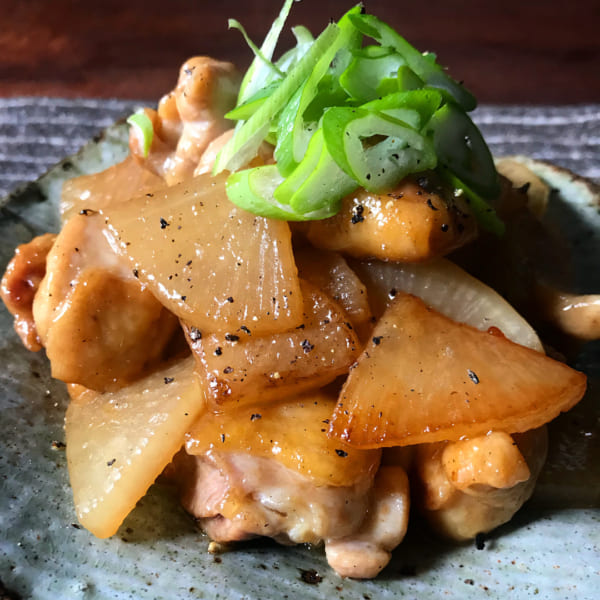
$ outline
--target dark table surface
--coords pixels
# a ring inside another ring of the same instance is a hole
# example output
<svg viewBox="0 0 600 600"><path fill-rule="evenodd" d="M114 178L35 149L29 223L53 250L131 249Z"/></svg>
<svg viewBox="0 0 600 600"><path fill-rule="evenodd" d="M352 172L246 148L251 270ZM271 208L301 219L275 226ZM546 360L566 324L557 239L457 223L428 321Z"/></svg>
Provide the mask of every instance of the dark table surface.
<svg viewBox="0 0 600 600"><path fill-rule="evenodd" d="M180 62L193 54L208 54L233 61L243 68L249 62L250 54L238 31L227 32L227 18L236 17L243 23L252 37L259 43L280 6L281 0L222 0L218 3L199 0L95 0L0 0L0 96L40 95L70 97L157 98L172 86ZM464 81L483 103L560 104L600 102L600 2L596 0L501 0L445 0L411 1L367 0L368 11L384 18L422 50L434 50L455 77ZM316 34L332 18L338 18L354 0L305 0L295 5L289 24L305 24Z"/></svg>

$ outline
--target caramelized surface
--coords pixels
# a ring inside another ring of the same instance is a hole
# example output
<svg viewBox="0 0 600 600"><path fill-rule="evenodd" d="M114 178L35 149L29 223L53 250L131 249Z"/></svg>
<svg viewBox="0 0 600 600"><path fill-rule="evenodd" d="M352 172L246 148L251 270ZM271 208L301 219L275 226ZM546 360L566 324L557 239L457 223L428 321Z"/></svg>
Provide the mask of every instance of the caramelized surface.
<svg viewBox="0 0 600 600"><path fill-rule="evenodd" d="M206 413L194 426L187 437L186 448L189 454L202 455L212 451L220 453L247 453L253 456L271 458L315 481L318 485L341 486L350 486L372 475L379 463L380 451L367 451L351 448L339 440L328 437L327 432L329 419L335 403L334 399L321 392L310 392L283 402L264 405L259 408L228 411L222 414Z"/></svg>
<svg viewBox="0 0 600 600"><path fill-rule="evenodd" d="M502 336L492 335L455 322L426 307L422 300L403 294L387 310L373 332L373 338L364 351L342 390L331 426L331 433L358 447L373 447L414 444L478 436L492 430L502 430L508 433L520 432L540 426L570 408L580 400L586 388L586 376L539 353L511 342Z"/></svg>
<svg viewBox="0 0 600 600"><path fill-rule="evenodd" d="M460 205L458 198L450 204L434 191L428 191L411 179L406 179L394 190L387 194L377 195L363 190L355 192L343 199L341 211L334 217L324 220L310 222L304 230L311 243L318 248L340 251L357 258L373 257L388 260L410 262L421 261L444 255L473 239L477 232L476 220L470 215L466 206Z"/></svg>
<svg viewBox="0 0 600 600"><path fill-rule="evenodd" d="M247 404L261 404L310 389L316 389L334 380L337 376L345 374L360 352L359 342L342 309L325 294L303 281L301 287L304 300L304 319L300 326L284 332L266 335L259 335L251 328L238 328L224 334L201 335L197 329L186 327L188 340L197 360L198 368L206 382L206 393L209 400L222 408Z"/></svg>

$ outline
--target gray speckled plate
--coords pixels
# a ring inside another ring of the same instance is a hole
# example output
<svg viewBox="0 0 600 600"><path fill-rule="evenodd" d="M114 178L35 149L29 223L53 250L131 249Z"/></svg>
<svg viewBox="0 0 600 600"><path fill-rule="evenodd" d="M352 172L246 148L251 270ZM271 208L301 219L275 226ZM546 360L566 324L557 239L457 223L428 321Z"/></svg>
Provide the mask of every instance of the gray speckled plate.
<svg viewBox="0 0 600 600"><path fill-rule="evenodd" d="M597 399L600 352L593 346L581 356L579 366L592 376L589 396L574 412L562 417L563 425L554 432L554 450L542 480L546 494L539 494L508 524L489 537L483 551L471 545L454 546L438 541L418 523L412 524L405 542L396 550L393 560L377 580L365 582L342 580L327 567L322 551L303 548L283 548L267 541L244 544L218 558L207 553L208 542L165 489L155 485L112 539L98 540L76 524L63 450L52 450L52 441L64 441L63 420L67 397L62 384L51 380L44 355L27 353L12 330L12 320L4 308L0 308L0 399L2 442L0 454L0 597L80 599L267 598L521 598L525 597L591 599L600 597L600 414ZM4 269L16 246L41 232L58 228L56 206L62 181L77 174L99 170L120 159L125 152L123 127L113 127L96 143L63 162L44 177L0 203L0 270ZM600 292L600 215L598 211L598 190L568 173L537 162L532 167L558 190L552 209L573 240L580 260L579 284L590 292ZM303 572L314 569L322 579L302 577ZM548 489L560 492L548 502Z"/></svg>

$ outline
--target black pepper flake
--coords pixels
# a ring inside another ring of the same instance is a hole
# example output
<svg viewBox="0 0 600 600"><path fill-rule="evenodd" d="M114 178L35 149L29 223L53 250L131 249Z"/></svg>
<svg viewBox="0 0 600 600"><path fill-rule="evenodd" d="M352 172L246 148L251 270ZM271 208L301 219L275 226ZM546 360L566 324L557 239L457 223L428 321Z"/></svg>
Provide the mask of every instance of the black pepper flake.
<svg viewBox="0 0 600 600"><path fill-rule="evenodd" d="M352 210L352 214L351 221L352 224L356 224L364 221L364 215L363 217L364 209L363 205L359 204L355 206L354 206Z"/></svg>
<svg viewBox="0 0 600 600"><path fill-rule="evenodd" d="M60 441L55 440L51 442L51 449L54 450L61 450L66 448L66 444Z"/></svg>
<svg viewBox="0 0 600 600"><path fill-rule="evenodd" d="M250 330L247 326L243 325L240 328L240 330L244 332L248 335L251 335L251 331Z"/></svg>
<svg viewBox="0 0 600 600"><path fill-rule="evenodd" d="M436 211L440 210L436 207L434 205L431 199L432 198L428 198L427 200L427 204L430 209Z"/></svg>
<svg viewBox="0 0 600 600"><path fill-rule="evenodd" d="M134 269L133 272L133 274L135 278L139 278L139 273L138 269Z"/></svg>
<svg viewBox="0 0 600 600"><path fill-rule="evenodd" d="M219 356L223 355L222 354L222 349L221 347L217 347L214 351L214 355Z"/></svg>
<svg viewBox="0 0 600 600"><path fill-rule="evenodd" d="M446 232L449 230L449 225L445 223L441 225L441 231L445 233Z"/></svg>
<svg viewBox="0 0 600 600"><path fill-rule="evenodd" d="M75 523L71 523L71 527L72 527L79 530L81 529L81 526L79 524Z"/></svg>
<svg viewBox="0 0 600 600"><path fill-rule="evenodd" d="M182 295L181 298L182 301L186 301L187 297L186 295Z"/></svg>
<svg viewBox="0 0 600 600"><path fill-rule="evenodd" d="M226 299L228 301L226 302L232 303L234 302L234 298L230 296Z"/></svg>
<svg viewBox="0 0 600 600"><path fill-rule="evenodd" d="M80 210L79 214L84 216L88 216L96 213L96 211L91 209L84 209Z"/></svg>
<svg viewBox="0 0 600 600"><path fill-rule="evenodd" d="M165 229L166 227L170 225L162 216L160 219L160 223L161 229Z"/></svg>
<svg viewBox="0 0 600 600"><path fill-rule="evenodd" d="M226 442L225 441L225 434L221 434L220 437L222 443Z"/></svg>
<svg viewBox="0 0 600 600"><path fill-rule="evenodd" d="M477 550L484 550L485 548L485 535L482 533L477 533L475 537L475 543Z"/></svg>
<svg viewBox="0 0 600 600"><path fill-rule="evenodd" d="M239 340L239 336L234 334L227 333L225 336L225 339L230 342L236 342Z"/></svg>
<svg viewBox="0 0 600 600"><path fill-rule="evenodd" d="M338 456L344 458L348 456L348 453L345 451L341 449L336 449L335 451Z"/></svg>
<svg viewBox="0 0 600 600"><path fill-rule="evenodd" d="M202 335L201 331L197 328L195 327L191 327L189 331L189 336L192 342L196 342L202 339Z"/></svg>
<svg viewBox="0 0 600 600"><path fill-rule="evenodd" d="M187 267L191 266L192 262L192 260L190 260L186 262L186 266L189 266Z"/></svg>
<svg viewBox="0 0 600 600"><path fill-rule="evenodd" d="M262 418L262 415L258 413L255 413L251 415L251 421L254 421Z"/></svg>
<svg viewBox="0 0 600 600"><path fill-rule="evenodd" d="M155 195L152 193L146 193L146 196L148 197L152 197Z"/></svg>
<svg viewBox="0 0 600 600"><path fill-rule="evenodd" d="M395 298L397 294L397 290L395 288L391 288L388 294L388 297L391 299Z"/></svg>
<svg viewBox="0 0 600 600"><path fill-rule="evenodd" d="M173 382L174 380L174 378L172 377L164 377L164 382L165 384L169 384Z"/></svg>
<svg viewBox="0 0 600 600"><path fill-rule="evenodd" d="M478 384L481 382L480 381L476 373L470 369L467 369L467 372L469 377L474 384Z"/></svg>
<svg viewBox="0 0 600 600"><path fill-rule="evenodd" d="M379 345L380 344L383 337L384 336L375 336L377 337L373 337L372 340L375 345Z"/></svg>
<svg viewBox="0 0 600 600"><path fill-rule="evenodd" d="M224 368L223 371L224 374L228 374L232 373L234 369L230 366L228 366Z"/></svg>
<svg viewBox="0 0 600 600"><path fill-rule="evenodd" d="M473 581L475 580L468 578L470 579L465 579L464 582L466 584L473 586L475 582Z"/></svg>
<svg viewBox="0 0 600 600"><path fill-rule="evenodd" d="M300 579L305 583L313 585L318 585L322 581L322 577L318 574L316 570L312 569L307 570L299 569L301 575Z"/></svg>
<svg viewBox="0 0 600 600"><path fill-rule="evenodd" d="M107 466L111 466L116 462L116 458L114 458L112 459L106 463Z"/></svg>
<svg viewBox="0 0 600 600"><path fill-rule="evenodd" d="M308 339L306 339L301 342L301 345L305 353L309 353L310 351L314 349L314 345L310 343Z"/></svg>

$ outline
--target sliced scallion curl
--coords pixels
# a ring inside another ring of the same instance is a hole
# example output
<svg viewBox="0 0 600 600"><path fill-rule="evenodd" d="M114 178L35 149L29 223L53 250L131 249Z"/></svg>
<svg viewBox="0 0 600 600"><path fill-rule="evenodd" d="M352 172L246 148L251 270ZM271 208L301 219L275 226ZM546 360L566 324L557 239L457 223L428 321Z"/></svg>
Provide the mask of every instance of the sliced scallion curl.
<svg viewBox="0 0 600 600"><path fill-rule="evenodd" d="M226 184L227 197L236 205L254 214L268 218L290 221L301 221L322 219L333 215L338 209L334 212L327 206L304 213L299 213L293 210L289 205L281 203L274 197L274 192L283 179L275 165L267 165L248 169L231 174L228 178Z"/></svg>
<svg viewBox="0 0 600 600"><path fill-rule="evenodd" d="M437 90L431 89L421 89L404 92L398 92L367 103L362 106L363 109L377 111L406 122L418 130L425 126L430 120L442 103L442 96ZM407 109L418 112L419 121L414 123L404 117Z"/></svg>
<svg viewBox="0 0 600 600"><path fill-rule="evenodd" d="M407 65L399 67L397 74L397 81L398 91L409 91L423 88L424 84L423 80L416 75Z"/></svg>
<svg viewBox="0 0 600 600"><path fill-rule="evenodd" d="M379 46L367 46L354 53L353 59L349 66L340 76L339 80L341 85L351 98L364 102L370 101L392 92L398 91L397 74L400 67L407 64L405 59L392 49Z"/></svg>
<svg viewBox="0 0 600 600"><path fill-rule="evenodd" d="M422 135L408 124L383 114L361 108L351 109L337 107L326 111L323 120L324 137L327 148L338 165L366 190L378 193L395 187L407 174L434 168L438 162L431 141ZM419 118L415 110L413 117Z"/></svg>
<svg viewBox="0 0 600 600"><path fill-rule="evenodd" d="M143 110L138 112L137 112L128 117L127 123L134 127L140 137L141 137L142 143L143 156L147 158L152 144L154 133L152 121Z"/></svg>
<svg viewBox="0 0 600 600"><path fill-rule="evenodd" d="M292 28L292 32L296 40L296 46L282 55L276 63L277 68L283 72L287 72L290 68L300 60L314 42L314 37L310 31L304 26L296 26Z"/></svg>
<svg viewBox="0 0 600 600"><path fill-rule="evenodd" d="M278 131L278 141L275 151L275 157L280 168L280 172L287 176L299 164L305 153L313 131L316 130L316 123L306 122L304 114L317 95L319 83L328 72L338 52L343 48L348 49L349 44L358 43L359 39L355 36L356 31L348 17L353 14L358 14L360 7L356 6L343 16L338 23L339 36L323 53L315 65L307 79L301 87L298 95L294 96L282 114Z"/></svg>
<svg viewBox="0 0 600 600"><path fill-rule="evenodd" d="M241 23L235 19L228 19L228 25L230 29L236 29L241 32L246 42L253 52L256 58L260 59L265 67L272 72L272 74L283 79L284 73L271 62L262 52L250 38Z"/></svg>
<svg viewBox="0 0 600 600"><path fill-rule="evenodd" d="M463 182L476 193L488 198L496 197L500 191L498 178L492 156L479 130L468 116L460 108L453 104L444 104L433 116L428 124L427 129L432 132L435 150L441 164L454 173L459 180Z"/></svg>
<svg viewBox="0 0 600 600"><path fill-rule="evenodd" d="M335 24L329 24L298 63L291 68L282 82L272 94L236 132L232 138L219 153L212 172L217 174L224 170L235 171L250 161L255 155L260 144L268 133L272 121L280 112L303 82L309 75L323 54L339 36L340 32Z"/></svg>
<svg viewBox="0 0 600 600"><path fill-rule="evenodd" d="M288 203L295 212L304 215L311 215L320 214L328 216L333 216L339 211L340 199L358 187L356 181L345 173L335 162L328 151L324 143L322 129L318 129L312 137L304 157L292 174L284 180L274 193L275 197L281 202Z"/></svg>
<svg viewBox="0 0 600 600"><path fill-rule="evenodd" d="M438 171L447 182L454 188L457 195L464 194L469 206L479 225L487 231L499 237L503 235L505 231L505 224L498 216L493 207L476 192L469 187L466 183L462 181L453 173L445 167L439 167Z"/></svg>
<svg viewBox="0 0 600 600"><path fill-rule="evenodd" d="M268 83L268 77L272 72L264 63L262 58L256 56L245 75L242 81L238 97L238 105L244 102ZM284 4L278 16L274 21L260 49L261 55L268 60L271 60L280 35L289 14L294 0L285 0Z"/></svg>
<svg viewBox="0 0 600 600"><path fill-rule="evenodd" d="M272 82L265 87L259 90L242 104L238 105L232 110L225 114L225 118L236 121L249 119L275 90L280 84L282 80L277 80Z"/></svg>
<svg viewBox="0 0 600 600"><path fill-rule="evenodd" d="M408 65L414 72L419 77L429 86L446 90L465 111L472 111L476 106L476 101L474 97L468 90L448 76L440 65L435 62L435 56L430 53L424 55L388 25L373 15L359 14L350 17L356 28L364 34L374 39L383 46L394 48L406 61Z"/></svg>

